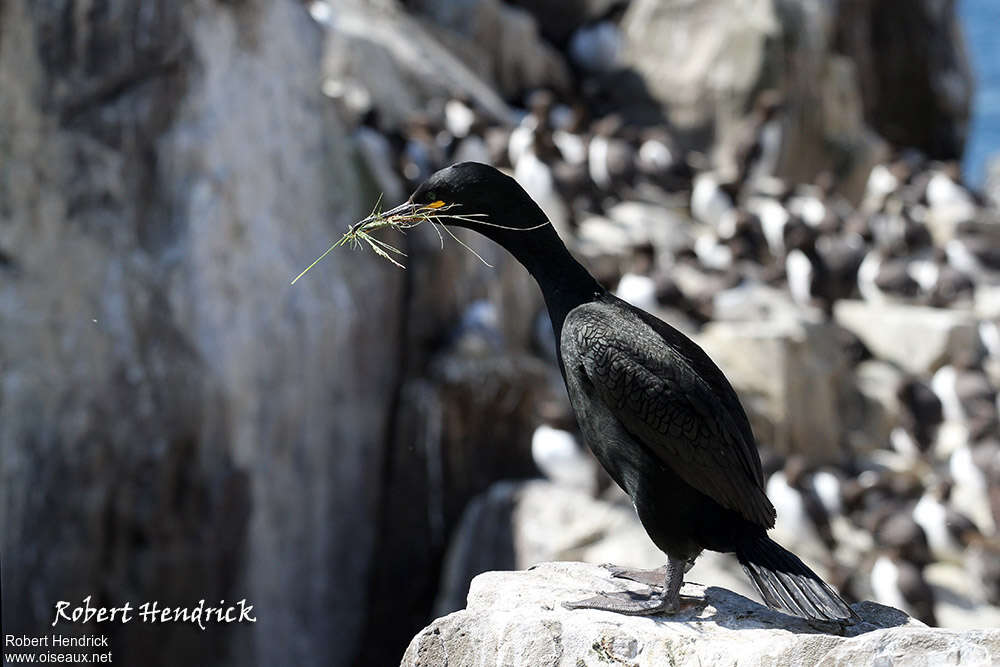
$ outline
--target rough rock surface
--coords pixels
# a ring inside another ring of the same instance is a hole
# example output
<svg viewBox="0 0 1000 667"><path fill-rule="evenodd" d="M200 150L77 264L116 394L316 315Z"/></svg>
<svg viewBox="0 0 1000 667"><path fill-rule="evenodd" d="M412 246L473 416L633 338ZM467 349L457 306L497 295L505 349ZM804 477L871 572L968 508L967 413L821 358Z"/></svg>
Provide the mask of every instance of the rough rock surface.
<svg viewBox="0 0 1000 667"><path fill-rule="evenodd" d="M153 600L190 605L194 600L245 597L268 614L266 634L248 625L213 633L162 632L158 625L106 625L118 661L156 665L194 663L229 656L241 663L333 662L360 630L357 600L365 596L363 573L373 545L374 468L361 462L382 448L395 372L366 341L367 321L377 317L391 333L398 328L401 277L368 256L343 254L291 291L287 281L340 228L361 212L355 169L342 129L318 89L322 36L299 2L257 4L154 2L139 12L131 1L109 2L90 12L69 4L13 1L0 7L0 203L0 246L11 261L0 281L0 354L3 370L0 428L5 613L5 631L34 633L50 621L55 600ZM344 628L344 645L330 645L319 617ZM302 577L318 562L324 563L323 577ZM358 298L371 283L382 288Z"/></svg>
<svg viewBox="0 0 1000 667"><path fill-rule="evenodd" d="M961 154L967 134L974 83L954 2L934 0L857 0L840 4L834 28L836 49L854 60L866 118L876 131L895 145L919 147L932 157L940 159L957 159Z"/></svg>
<svg viewBox="0 0 1000 667"><path fill-rule="evenodd" d="M435 620L413 639L401 663L406 666L497 664L570 666L612 664L644 666L725 664L738 665L950 664L983 665L1000 661L1000 630L952 631L928 628L895 609L869 602L853 605L863 621L839 636L818 630L805 621L774 612L725 589L686 583L681 595L696 598L675 617L630 617L596 610L566 610L561 603L588 597L595 591L644 590L642 585L612 579L602 567L579 563L546 563L522 572L489 572L473 580L466 609Z"/></svg>
<svg viewBox="0 0 1000 667"><path fill-rule="evenodd" d="M842 389L850 379L850 369L847 358L837 341L837 327L830 324L816 324L793 320L774 320L762 322L713 322L702 331L696 340L725 373L739 393L758 439L782 453L800 452L817 461L837 460L842 453L841 444L844 436L839 412Z"/></svg>
<svg viewBox="0 0 1000 667"><path fill-rule="evenodd" d="M850 196L857 196L868 170L880 156L878 139L866 124L853 61L833 52L831 27L836 18L836 9L830 3L793 3L768 0L745 3L716 0L695 3L640 0L631 4L622 25L627 37L626 62L643 75L651 97L664 107L668 119L692 145L706 148L706 136L716 140L717 159L726 170L735 169L748 137L747 115L762 90L776 90L785 102L777 118L781 137L775 158L776 174L794 181L811 179L824 170L837 169Z"/></svg>
<svg viewBox="0 0 1000 667"><path fill-rule="evenodd" d="M413 114L422 113L431 100L459 93L468 98L497 120L511 120L511 111L490 83L493 66L486 53L468 45L464 46L466 58L461 58L438 39L429 25L408 14L394 2L363 2L352 0L336 6L333 18L328 21L327 46L324 55L325 91L331 96L343 98L346 106L364 110L370 106L378 110L386 127L402 127Z"/></svg>
<svg viewBox="0 0 1000 667"><path fill-rule="evenodd" d="M117 0L85 12L83 3L12 1L0 8L0 366L0 519L4 573L4 631L33 634L50 622L55 600L157 601L188 606L200 599L247 598L267 622L202 633L171 625L105 625L117 659L128 664L353 664L366 631L378 634L383 621L399 631L386 665L426 621L446 535L467 499L500 477L532 474L528 445L531 371L494 353L484 374L456 372L442 340L470 300L493 297L509 347L525 346L539 297L497 248L485 251L493 269L462 253L440 253L435 236L410 235L410 271L404 273L368 253L334 253L291 289L287 282L374 202L333 105L322 93L324 33L302 3L158 2L143 5ZM387 567L406 572L414 587L398 599L416 611L407 626L386 597L369 604ZM496 413L495 399L509 410L492 446L464 416ZM398 525L388 520L399 498L418 520ZM414 393L427 399L394 420L399 401ZM496 466L473 457L473 442L493 448ZM393 551L386 534L423 550ZM388 490L405 469L410 484ZM462 482L442 489L440 474ZM462 475L476 461L476 476Z"/></svg>
<svg viewBox="0 0 1000 667"><path fill-rule="evenodd" d="M781 27L772 2L735 3L728 0L710 0L706 2L659 2L655 0L638 0L631 4L622 25L626 38L625 61L642 75L652 97L666 107L669 122L682 131L702 131L706 122L713 123L717 111L730 116L722 122L732 122L743 113L743 108L764 74L768 40L780 34Z"/></svg>
<svg viewBox="0 0 1000 667"><path fill-rule="evenodd" d="M859 301L844 300L836 303L834 315L838 323L858 336L876 357L893 362L906 371L919 375L928 375L938 368L945 360L962 351L971 349L978 344L975 318L968 312L890 303L881 304Z"/></svg>
<svg viewBox="0 0 1000 667"><path fill-rule="evenodd" d="M885 149L878 134L902 146L916 146L936 158L957 158L964 144L972 92L972 80L952 3L929 0L909 4L903 1L834 3L813 2L704 0L700 2L637 0L631 3L622 24L626 39L625 61L643 76L650 98L663 107L669 121L694 145L705 149L707 137L715 137L723 164L734 158L745 135L746 114L762 90L778 90L785 102L778 118L783 135L776 174L794 181L809 180L825 170L836 171L844 180L842 190L852 198L859 196L868 172Z"/></svg>
<svg viewBox="0 0 1000 667"><path fill-rule="evenodd" d="M866 452L874 450L888 442L893 427L898 423L901 408L899 404L897 393L903 380L903 374L898 368L887 362L875 360L867 360L862 362L855 368L853 385L857 388L857 394L847 401L842 415L849 428L848 438L853 452Z"/></svg>
<svg viewBox="0 0 1000 667"><path fill-rule="evenodd" d="M528 11L496 0L470 0L441 2L437 0L418 0L412 4L414 9L424 14L432 25L448 29L463 40L460 50L477 54L480 59L487 63L488 78L496 82L500 92L508 99L536 88L548 88L565 92L571 87L570 74L561 54L540 38L535 18Z"/></svg>

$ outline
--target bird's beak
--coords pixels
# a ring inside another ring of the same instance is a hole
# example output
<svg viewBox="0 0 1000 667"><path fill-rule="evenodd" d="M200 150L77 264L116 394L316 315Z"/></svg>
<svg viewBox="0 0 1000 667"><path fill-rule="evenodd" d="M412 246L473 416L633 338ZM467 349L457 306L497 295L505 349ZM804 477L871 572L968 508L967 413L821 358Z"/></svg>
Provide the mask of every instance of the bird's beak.
<svg viewBox="0 0 1000 667"><path fill-rule="evenodd" d="M416 220L418 211L423 207L420 205L407 201L387 211L375 212L351 226L351 232L362 229L369 224L378 221L408 222Z"/></svg>

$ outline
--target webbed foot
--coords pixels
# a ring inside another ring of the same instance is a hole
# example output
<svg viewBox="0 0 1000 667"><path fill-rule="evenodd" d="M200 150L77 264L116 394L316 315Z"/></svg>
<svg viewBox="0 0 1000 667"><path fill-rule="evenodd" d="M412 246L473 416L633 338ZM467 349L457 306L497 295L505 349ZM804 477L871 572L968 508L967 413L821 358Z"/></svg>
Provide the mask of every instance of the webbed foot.
<svg viewBox="0 0 1000 667"><path fill-rule="evenodd" d="M680 608L680 599L668 600L662 593L648 592L621 591L623 592L601 593L588 599L571 602L564 602L563 606L568 609L592 609L615 612L626 615L638 616L676 613Z"/></svg>
<svg viewBox="0 0 1000 667"><path fill-rule="evenodd" d="M562 603L566 609L593 609L614 612L634 616L671 615L691 609L700 609L706 605L706 600L700 597L679 596L673 601L668 600L665 596L659 593L649 592L622 591L622 592L601 593L593 597L582 600Z"/></svg>
<svg viewBox="0 0 1000 667"><path fill-rule="evenodd" d="M630 615L674 614L682 609L680 590L684 573L689 566L688 561L669 558L666 566L651 570L644 570L625 568L607 564L602 566L610 572L613 577L622 578L644 584L650 588L649 592L625 591L602 593L582 601L566 602L562 605L569 609L596 609ZM683 606L700 605L705 602L699 598L689 602Z"/></svg>
<svg viewBox="0 0 1000 667"><path fill-rule="evenodd" d="M662 566L654 569L640 569L623 567L608 563L600 566L608 570L612 577L625 579L649 586L650 588L662 590L667 574L667 565Z"/></svg>

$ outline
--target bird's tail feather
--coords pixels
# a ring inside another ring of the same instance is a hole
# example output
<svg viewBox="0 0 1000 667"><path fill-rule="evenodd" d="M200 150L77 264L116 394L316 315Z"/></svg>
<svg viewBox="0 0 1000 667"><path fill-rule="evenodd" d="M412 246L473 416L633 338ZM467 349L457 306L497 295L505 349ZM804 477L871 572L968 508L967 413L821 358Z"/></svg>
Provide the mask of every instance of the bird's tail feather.
<svg viewBox="0 0 1000 667"><path fill-rule="evenodd" d="M824 621L848 622L858 620L857 616L836 592L798 558L765 535L746 540L737 550L736 554L740 563L764 601L771 608L799 617Z"/></svg>

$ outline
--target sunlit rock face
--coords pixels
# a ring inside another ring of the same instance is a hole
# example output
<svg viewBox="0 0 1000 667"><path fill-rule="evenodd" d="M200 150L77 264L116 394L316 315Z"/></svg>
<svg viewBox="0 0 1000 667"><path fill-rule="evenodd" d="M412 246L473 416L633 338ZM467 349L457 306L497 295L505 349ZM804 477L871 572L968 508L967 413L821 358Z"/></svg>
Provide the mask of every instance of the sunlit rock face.
<svg viewBox="0 0 1000 667"><path fill-rule="evenodd" d="M400 665L477 664L509 663L541 665L607 663L646 665L699 665L722 662L737 665L801 665L876 664L916 655L963 665L990 664L1000 658L1000 630L953 631L930 628L893 608L866 601L852 606L862 620L839 636L803 621L767 609L724 588L687 583L682 589L684 608L672 617L637 617L601 611L565 609L561 604L598 591L635 590L642 593L642 586L610 578L607 570L593 564L545 562L525 572L489 572L473 580L466 608L435 621L413 639Z"/></svg>
<svg viewBox="0 0 1000 667"><path fill-rule="evenodd" d="M868 172L885 150L877 135L898 146L913 146L940 160L960 157L967 132L973 82L953 4L934 2L879 2L841 3L715 0L696 2L632 1L621 25L625 38L624 62L640 73L649 102L640 110L641 98L630 87L622 106L634 106L635 117L648 119L658 109L694 147L714 136L722 163L737 159L747 132L748 116L762 90L776 90L784 101L775 130L775 174L795 181L808 180L827 169L847 170L848 194L856 196Z"/></svg>

